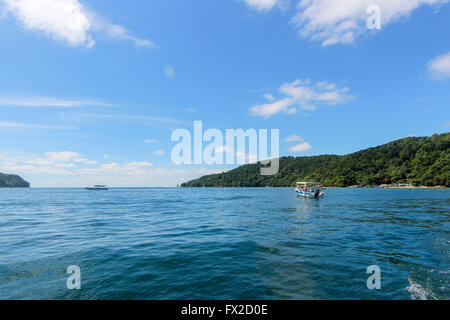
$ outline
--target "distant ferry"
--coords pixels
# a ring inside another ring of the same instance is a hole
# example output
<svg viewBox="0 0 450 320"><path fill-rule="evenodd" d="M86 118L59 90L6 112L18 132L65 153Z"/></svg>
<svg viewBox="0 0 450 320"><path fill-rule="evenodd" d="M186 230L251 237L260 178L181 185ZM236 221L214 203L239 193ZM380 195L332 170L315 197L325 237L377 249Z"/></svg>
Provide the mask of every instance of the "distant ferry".
<svg viewBox="0 0 450 320"><path fill-rule="evenodd" d="M297 185L296 189L296 193L300 196L307 198L311 198L318 199L324 196L323 188L322 187L320 183L312 182L298 182Z"/></svg>
<svg viewBox="0 0 450 320"><path fill-rule="evenodd" d="M108 187L105 185L96 185L92 187L87 187L84 189L92 191L99 190L108 190Z"/></svg>

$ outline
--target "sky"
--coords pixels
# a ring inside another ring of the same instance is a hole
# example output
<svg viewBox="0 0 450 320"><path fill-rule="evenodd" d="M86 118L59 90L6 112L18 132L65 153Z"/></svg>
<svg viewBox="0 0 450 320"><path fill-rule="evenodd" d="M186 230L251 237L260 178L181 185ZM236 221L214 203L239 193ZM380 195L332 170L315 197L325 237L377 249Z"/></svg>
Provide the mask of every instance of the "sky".
<svg viewBox="0 0 450 320"><path fill-rule="evenodd" d="M31 183L32 187L80 187L96 184L105 184L115 187L170 187L203 175L228 170L234 166L202 165L174 165L171 159L171 150L177 144L171 140L172 131L181 128L192 130L194 121L202 121L204 129L280 129L280 156L308 156L324 154L347 154L409 136L429 136L450 131L450 0L163 0L108 1L96 0L0 0L0 172L19 174ZM376 4L381 15L381 29L368 28L367 21L373 13L366 10Z"/></svg>

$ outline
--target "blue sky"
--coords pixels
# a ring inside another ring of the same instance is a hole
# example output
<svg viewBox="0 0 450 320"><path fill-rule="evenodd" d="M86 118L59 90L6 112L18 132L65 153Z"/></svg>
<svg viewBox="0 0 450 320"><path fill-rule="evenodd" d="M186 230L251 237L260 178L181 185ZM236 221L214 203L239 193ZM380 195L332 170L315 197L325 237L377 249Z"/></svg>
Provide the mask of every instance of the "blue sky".
<svg viewBox="0 0 450 320"><path fill-rule="evenodd" d="M176 143L170 141L172 130L179 128L192 129L194 120L202 120L205 128L280 129L280 155L305 156L323 154L346 154L408 136L427 136L450 131L450 4L445 0L240 0L167 0L163 1L37 0L0 0L0 67L0 172L18 173L30 181L34 187L79 186L103 183L113 186L174 186L189 179L230 168L211 166L173 166L169 153ZM369 30L366 25L367 6L377 4L381 8L382 30Z"/></svg>

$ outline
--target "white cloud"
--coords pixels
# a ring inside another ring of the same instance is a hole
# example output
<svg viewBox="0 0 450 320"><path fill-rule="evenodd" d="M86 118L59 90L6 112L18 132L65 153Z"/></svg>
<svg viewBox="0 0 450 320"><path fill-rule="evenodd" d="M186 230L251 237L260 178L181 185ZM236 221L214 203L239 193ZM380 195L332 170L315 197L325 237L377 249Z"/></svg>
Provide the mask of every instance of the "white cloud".
<svg viewBox="0 0 450 320"><path fill-rule="evenodd" d="M286 142L302 142L305 140L301 137L296 135L292 135L292 136L286 138L285 141Z"/></svg>
<svg viewBox="0 0 450 320"><path fill-rule="evenodd" d="M116 162L110 163L102 164L98 167L84 168L76 170L76 174L85 175L101 175L118 174L122 174L135 175L144 174L148 168L153 166L153 163L145 162L129 162L122 164Z"/></svg>
<svg viewBox="0 0 450 320"><path fill-rule="evenodd" d="M367 24L367 20L369 17L367 10L369 6L376 5L381 9L381 13L382 27L408 16L416 9L424 5L438 6L449 2L450 0L299 0L296 9L295 15L291 18L291 22L302 37L314 41L319 41L324 46L339 44L347 44L354 43L357 38L368 31ZM258 11L267 11L277 7L286 7L286 1L278 0L239 0L245 2L248 6Z"/></svg>
<svg viewBox="0 0 450 320"><path fill-rule="evenodd" d="M280 1L278 0L240 0L244 2L248 5L248 6L258 11L266 11L271 9L277 5Z"/></svg>
<svg viewBox="0 0 450 320"><path fill-rule="evenodd" d="M63 152L50 152L39 155L26 153L16 154L8 154L4 153L0 155L0 172L12 173L19 174L31 183L33 187L83 187L98 184L106 184L112 187L150 187L154 186L171 187L204 175L218 173L223 170L164 168L154 168L154 164L146 161L138 162L127 162L121 163L115 162L100 164L93 166L85 166L75 162L76 159L82 159L80 154L76 152L65 151Z"/></svg>
<svg viewBox="0 0 450 320"><path fill-rule="evenodd" d="M94 165L98 162L83 158L82 155L76 152L66 151L60 152L47 152L41 155L27 154L11 155L13 156L3 155L0 159L0 171L21 174L30 174L37 175L35 174L60 175L67 176L76 175L76 170L78 170L80 165L87 166Z"/></svg>
<svg viewBox="0 0 450 320"><path fill-rule="evenodd" d="M0 128L19 129L37 129L58 130L68 130L77 129L76 127L68 126L59 126L30 124L15 123L9 122L0 122Z"/></svg>
<svg viewBox="0 0 450 320"><path fill-rule="evenodd" d="M99 164L98 162L87 159L77 152L65 151L59 152L46 152L42 155L26 154L22 154L10 156L3 155L0 158L0 164L2 169L10 169L7 171L18 171L27 173L38 174L46 173L49 174L55 174L55 167L57 169L56 174L75 175L81 172L89 172L104 171L106 172L122 170L129 171L134 171L138 169L152 166L154 164L147 162L131 162L127 163L122 166L117 163L112 163L102 164L97 168L91 166ZM71 171L65 170L58 170L62 168L67 169L76 169Z"/></svg>
<svg viewBox="0 0 450 320"><path fill-rule="evenodd" d="M78 175L108 175L113 174L136 175L145 174L149 168L155 164L148 162L143 162L127 162L122 164L117 162L108 163L102 164L96 167L82 168L78 169L74 172Z"/></svg>
<svg viewBox="0 0 450 320"><path fill-rule="evenodd" d="M190 123L183 120L167 117L148 116L140 115L123 114L105 113L86 113L80 115L82 116L91 119L93 118L108 119L120 121L126 121L144 124L147 125L161 124L176 125L189 125Z"/></svg>
<svg viewBox="0 0 450 320"><path fill-rule="evenodd" d="M81 4L79 0L0 0L0 3L4 4L3 10L13 16L22 24L25 29L35 31L39 31L54 39L66 42L70 46L78 46L90 48L96 45L91 32L100 32L112 38L120 40L128 40L134 42L137 46L156 47L150 40L137 38L131 35L129 31L122 26L107 22L95 13L88 10Z"/></svg>
<svg viewBox="0 0 450 320"><path fill-rule="evenodd" d="M0 96L0 106L12 106L35 107L56 107L67 108L72 107L95 106L108 107L114 105L96 100L88 100L64 99L48 97L32 97L26 98L20 97L16 97Z"/></svg>
<svg viewBox="0 0 450 320"><path fill-rule="evenodd" d="M102 32L112 39L130 41L134 43L137 47L158 48L151 40L138 38L132 35L131 32L124 27L123 26L110 23L104 20L100 17L93 14L92 23L93 21L93 29Z"/></svg>
<svg viewBox="0 0 450 320"><path fill-rule="evenodd" d="M14 162L0 162L0 169L2 172L18 174L22 176L27 175L37 175L41 174L54 175L67 176L74 175L72 172L66 169L55 166L46 166L42 165L36 166L37 165L18 164Z"/></svg>
<svg viewBox="0 0 450 320"><path fill-rule="evenodd" d="M428 63L428 69L431 76L435 79L441 79L450 78L450 51L449 53L442 55L439 56L435 58Z"/></svg>
<svg viewBox="0 0 450 320"><path fill-rule="evenodd" d="M215 152L218 153L222 153L233 152L234 150L225 145L221 145L223 146L220 146L216 148L215 147Z"/></svg>
<svg viewBox="0 0 450 320"><path fill-rule="evenodd" d="M136 175L141 174L145 174L147 169L153 166L153 163L145 162L146 161L142 162L131 162L127 163L121 167L119 165L119 171L122 170L128 173L129 174L134 174Z"/></svg>
<svg viewBox="0 0 450 320"><path fill-rule="evenodd" d="M30 179L32 186L38 187L81 187L98 184L105 184L111 187L173 187L190 180L198 178L205 175L221 173L223 170L193 169L155 168L145 168L141 170L133 171L116 170L107 172L101 169L93 173L82 174L81 172L74 176L65 176L61 178L57 176L38 180Z"/></svg>
<svg viewBox="0 0 450 320"><path fill-rule="evenodd" d="M162 150L158 150L153 153L156 155L161 156L165 155L165 152Z"/></svg>
<svg viewBox="0 0 450 320"><path fill-rule="evenodd" d="M47 152L44 154L48 157L47 158L53 161L60 161L65 162L70 161L81 156L80 154L76 152L64 151L62 152Z"/></svg>
<svg viewBox="0 0 450 320"><path fill-rule="evenodd" d="M291 152L296 153L300 153L308 151L312 149L312 148L310 144L306 142L297 145L288 149Z"/></svg>
<svg viewBox="0 0 450 320"><path fill-rule="evenodd" d="M64 151L60 152L47 152L42 156L36 156L32 158L27 160L23 160L23 163L34 165L51 166L63 168L75 168L81 165L89 166L98 164L98 162L90 160L85 158L80 154L76 152Z"/></svg>
<svg viewBox="0 0 450 320"><path fill-rule="evenodd" d="M158 143L159 141L155 139L148 139L144 141L145 143L150 144L154 143Z"/></svg>
<svg viewBox="0 0 450 320"><path fill-rule="evenodd" d="M240 164L244 164L255 163L262 160L264 159L259 159L258 155L253 154L249 154L242 151L237 151L236 153L233 147L228 147L227 145L223 145L216 148L215 149L215 153L218 154L224 154L228 153L234 156L236 160L236 163Z"/></svg>
<svg viewBox="0 0 450 320"><path fill-rule="evenodd" d="M271 94L264 94L263 97L269 101L273 101L276 100L274 96Z"/></svg>
<svg viewBox="0 0 450 320"><path fill-rule="evenodd" d="M314 87L309 80L304 81L300 80L296 80L296 81L282 85L278 91L285 96L277 100L273 99L268 103L254 106L250 109L250 113L255 116L259 116L267 118L277 114L281 112L289 114L295 113L299 110L304 111L314 111L317 104L333 105L342 104L352 99L354 97L349 94L349 89L345 87L344 88L340 88L335 84L324 82L319 82ZM265 96L267 99L267 94Z"/></svg>
<svg viewBox="0 0 450 320"><path fill-rule="evenodd" d="M381 10L382 27L383 27L401 18L406 17L414 10L424 5L437 5L446 3L450 0L301 0L297 7L297 12L291 21L296 27L300 35L305 38L315 41L321 41L323 46L338 44L347 44L352 43L362 34L368 31L367 24L368 15L367 10L369 6L374 5L378 6Z"/></svg>
<svg viewBox="0 0 450 320"><path fill-rule="evenodd" d="M171 80L175 79L176 75L176 73L173 67L169 65L168 65L164 67L164 72L167 78L171 79Z"/></svg>
<svg viewBox="0 0 450 320"><path fill-rule="evenodd" d="M237 151L235 155L236 155L236 160L238 164L248 164L257 163L259 160L257 155L252 154L248 154L241 151Z"/></svg>
<svg viewBox="0 0 450 320"><path fill-rule="evenodd" d="M92 165L99 164L97 163L99 162L90 160L83 158L79 158L74 160L75 163L79 163L87 165Z"/></svg>
<svg viewBox="0 0 450 320"><path fill-rule="evenodd" d="M92 47L95 43L89 31L91 27L91 22L84 7L76 0L2 0L6 6L6 10L17 18L23 25L26 29L43 31L47 35L58 40L66 41L70 46L81 46Z"/></svg>

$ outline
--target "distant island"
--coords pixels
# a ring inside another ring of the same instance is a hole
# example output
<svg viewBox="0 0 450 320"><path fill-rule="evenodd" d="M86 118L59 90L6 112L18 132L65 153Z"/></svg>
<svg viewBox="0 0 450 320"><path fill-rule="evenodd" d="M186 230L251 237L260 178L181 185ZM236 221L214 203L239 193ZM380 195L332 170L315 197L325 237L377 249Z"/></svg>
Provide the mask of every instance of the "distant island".
<svg viewBox="0 0 450 320"><path fill-rule="evenodd" d="M30 187L30 183L21 178L20 176L16 175L0 173L0 188L28 188Z"/></svg>
<svg viewBox="0 0 450 320"><path fill-rule="evenodd" d="M248 164L222 174L209 175L184 183L180 187L293 187L299 181L317 181L329 187L370 186L390 185L394 184L403 185L435 187L437 186L450 187L450 133L446 133L429 137L411 137L391 142L384 145L343 156L333 155L326 155L307 157L286 157L280 158L280 169L278 174L273 176L264 176L260 174L261 163Z"/></svg>

